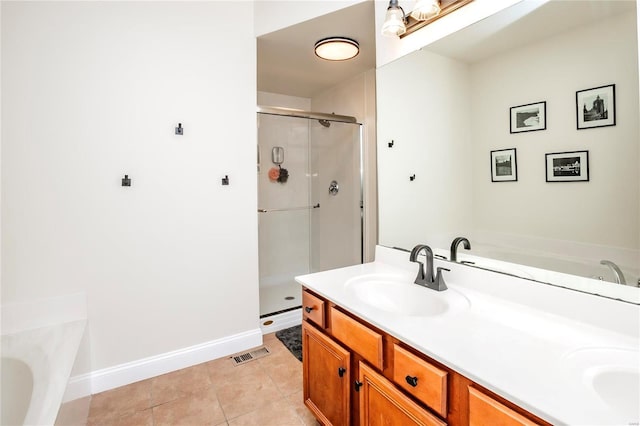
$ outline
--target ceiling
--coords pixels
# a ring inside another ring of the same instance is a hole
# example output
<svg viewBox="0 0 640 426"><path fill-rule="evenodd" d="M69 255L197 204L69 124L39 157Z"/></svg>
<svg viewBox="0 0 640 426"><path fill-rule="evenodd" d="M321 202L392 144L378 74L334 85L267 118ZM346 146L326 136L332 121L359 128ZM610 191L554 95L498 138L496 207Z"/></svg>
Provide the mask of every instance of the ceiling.
<svg viewBox="0 0 640 426"><path fill-rule="evenodd" d="M350 7L261 36L257 42L257 83L259 91L309 98L352 77L375 67L375 36L374 1L366 1ZM314 46L317 41L330 36L342 36L356 40L360 45L360 54L351 60L336 62L322 60L314 54Z"/></svg>
<svg viewBox="0 0 640 426"><path fill-rule="evenodd" d="M576 27L600 21L609 17L624 13L636 13L635 1L592 1L575 0L569 1L557 0L546 3L536 2L522 2L431 44L423 49L469 63L477 62L492 56L572 29Z"/></svg>

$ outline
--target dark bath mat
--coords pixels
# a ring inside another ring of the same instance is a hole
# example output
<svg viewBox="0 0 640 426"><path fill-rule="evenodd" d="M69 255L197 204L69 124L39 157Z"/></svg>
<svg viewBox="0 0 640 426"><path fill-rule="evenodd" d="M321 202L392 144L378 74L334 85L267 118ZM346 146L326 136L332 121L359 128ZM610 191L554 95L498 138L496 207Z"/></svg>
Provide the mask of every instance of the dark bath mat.
<svg viewBox="0 0 640 426"><path fill-rule="evenodd" d="M289 350L299 361L302 361L302 346L301 325L297 325L286 329L281 330L276 332L276 336Z"/></svg>

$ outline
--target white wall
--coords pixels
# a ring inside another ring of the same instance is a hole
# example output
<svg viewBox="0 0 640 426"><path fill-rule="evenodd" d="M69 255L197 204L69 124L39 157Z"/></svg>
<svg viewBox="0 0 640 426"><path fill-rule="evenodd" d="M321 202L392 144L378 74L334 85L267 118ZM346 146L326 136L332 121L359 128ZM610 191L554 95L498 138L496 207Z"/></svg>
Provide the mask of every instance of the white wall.
<svg viewBox="0 0 640 426"><path fill-rule="evenodd" d="M637 45L628 42L636 39L636 17L622 15L525 46L474 64L471 68L471 95L474 161L473 165L474 227L477 231L507 233L633 249L639 249L638 230L640 223L638 189L640 178L638 170L639 130ZM583 130L576 130L575 91L616 83L616 126ZM545 153L573 151L589 150L589 182L565 183L546 183L545 178ZM509 134L509 107L539 101L547 101L547 130ZM518 182L491 183L488 154L492 149L517 148ZM610 226L592 226L596 222Z"/></svg>
<svg viewBox="0 0 640 426"><path fill-rule="evenodd" d="M255 0L254 13L254 17L255 21L254 25L256 37L308 20L360 3L366 0Z"/></svg>
<svg viewBox="0 0 640 426"><path fill-rule="evenodd" d="M252 25L252 2L2 2L2 301L13 302L87 291L93 369L100 369L257 329L258 325L258 278L255 159L256 51ZM249 20L250 26L239 26L235 20L221 20L218 16L239 16ZM120 187L120 180L125 173L134 180L131 188ZM185 127L184 137L173 134L178 121ZM232 185L221 187L221 178L228 174Z"/></svg>
<svg viewBox="0 0 640 426"><path fill-rule="evenodd" d="M418 51L377 70L378 158L379 230L380 244L410 249L418 243L426 243L435 247L448 247L453 238L469 230L471 223L471 159L467 154L471 149L471 142L469 93L470 89L469 70L466 64L425 51ZM415 174L415 180L410 182L410 176ZM387 145L393 140L394 144L392 148Z"/></svg>
<svg viewBox="0 0 640 426"><path fill-rule="evenodd" d="M377 178L376 155L376 127L375 70L369 70L323 92L318 94L311 99L313 111L322 112L333 112L337 114L353 116L362 126L364 177L364 191L363 195L364 205L364 258L365 262L373 260L377 238ZM337 235L344 234L345 230L336 229L333 223L328 223L317 231L322 235L330 235L332 231ZM325 188L321 188L321 192L326 193ZM330 167L331 163L325 166ZM358 241L361 236L357 236Z"/></svg>

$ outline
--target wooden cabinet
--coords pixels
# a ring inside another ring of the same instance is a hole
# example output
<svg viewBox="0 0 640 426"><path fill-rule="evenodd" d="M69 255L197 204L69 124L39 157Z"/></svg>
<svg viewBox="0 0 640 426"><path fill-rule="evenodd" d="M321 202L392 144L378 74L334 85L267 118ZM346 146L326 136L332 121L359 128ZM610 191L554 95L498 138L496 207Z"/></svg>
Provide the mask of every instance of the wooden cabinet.
<svg viewBox="0 0 640 426"><path fill-rule="evenodd" d="M325 304L323 300L307 291L303 291L303 318L307 320L316 324L322 328L326 328L325 313Z"/></svg>
<svg viewBox="0 0 640 426"><path fill-rule="evenodd" d="M393 352L393 362L394 382L410 394L427 405L443 417L447 417L447 371L441 369L395 344Z"/></svg>
<svg viewBox="0 0 640 426"><path fill-rule="evenodd" d="M360 426L414 425L445 426L444 422L417 404L395 387L391 382L362 362L360 362L358 380L356 384L359 388Z"/></svg>
<svg viewBox="0 0 640 426"><path fill-rule="evenodd" d="M305 404L323 424L332 425L348 425L350 417L350 353L314 327L303 321L302 331L303 357L303 396Z"/></svg>
<svg viewBox="0 0 640 426"><path fill-rule="evenodd" d="M379 369L383 369L383 339L381 334L376 332L333 307L330 309L331 327L331 331L333 336L347 345L351 349Z"/></svg>
<svg viewBox="0 0 640 426"><path fill-rule="evenodd" d="M550 425L530 413L488 391L467 378L419 352L397 339L305 289L303 293L304 306L311 308L304 313L303 328L303 386L304 402L323 425L347 426L351 424L390 426L400 425L465 426Z"/></svg>
<svg viewBox="0 0 640 426"><path fill-rule="evenodd" d="M476 426L493 425L498 426L533 426L539 424L530 420L479 390L470 386L468 387L469 397L469 426Z"/></svg>

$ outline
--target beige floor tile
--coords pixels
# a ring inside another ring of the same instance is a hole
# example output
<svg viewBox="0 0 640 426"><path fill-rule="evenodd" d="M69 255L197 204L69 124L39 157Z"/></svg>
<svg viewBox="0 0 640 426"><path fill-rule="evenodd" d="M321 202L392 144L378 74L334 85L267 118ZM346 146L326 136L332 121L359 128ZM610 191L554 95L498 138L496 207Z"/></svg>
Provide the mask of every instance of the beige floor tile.
<svg viewBox="0 0 640 426"><path fill-rule="evenodd" d="M302 363L287 350L286 353L280 353L257 360L262 366L264 370L272 379L283 395L288 395L296 392L302 390Z"/></svg>
<svg viewBox="0 0 640 426"><path fill-rule="evenodd" d="M260 374L263 370L262 366L258 363L259 359L235 366L229 357L225 357L206 363L206 367L208 371L211 382L215 388L220 388L240 380L244 377ZM266 356L270 357L271 355Z"/></svg>
<svg viewBox="0 0 640 426"><path fill-rule="evenodd" d="M152 411L151 409L146 409L146 410L138 412L118 418L116 422L115 421L115 426L154 426Z"/></svg>
<svg viewBox="0 0 640 426"><path fill-rule="evenodd" d="M264 406L256 410L238 417L229 421L229 426L253 426L257 425L266 426L298 426L304 424L286 398L284 398Z"/></svg>
<svg viewBox="0 0 640 426"><path fill-rule="evenodd" d="M201 426L226 424L225 417L221 407L219 403L214 389L211 387L192 394L153 408L153 417L155 426L174 425L196 425Z"/></svg>
<svg viewBox="0 0 640 426"><path fill-rule="evenodd" d="M211 382L206 364L200 364L195 366L162 375L151 379L151 402L153 407L188 395L199 390L207 388L211 386Z"/></svg>
<svg viewBox="0 0 640 426"><path fill-rule="evenodd" d="M291 352L284 346L280 340L276 338L275 334L271 334L272 338L267 339L263 339L264 346L269 350L272 355L277 354L282 354L286 353L291 354Z"/></svg>
<svg viewBox="0 0 640 426"><path fill-rule="evenodd" d="M277 387L266 373L260 371L256 374L248 375L238 378L231 383L216 388L218 399L228 421L241 415L250 412L281 399L283 396L279 391Z"/></svg>
<svg viewBox="0 0 640 426"><path fill-rule="evenodd" d="M92 396L90 407L88 422L89 425L98 424L106 424L117 418L150 408L151 404L150 396L151 394L151 382L149 379L97 394Z"/></svg>
<svg viewBox="0 0 640 426"><path fill-rule="evenodd" d="M303 392L299 391L288 396L287 399L289 403L293 408L302 421L304 425L309 426L317 426L321 424L315 419L315 417L308 408L304 405L303 398Z"/></svg>

